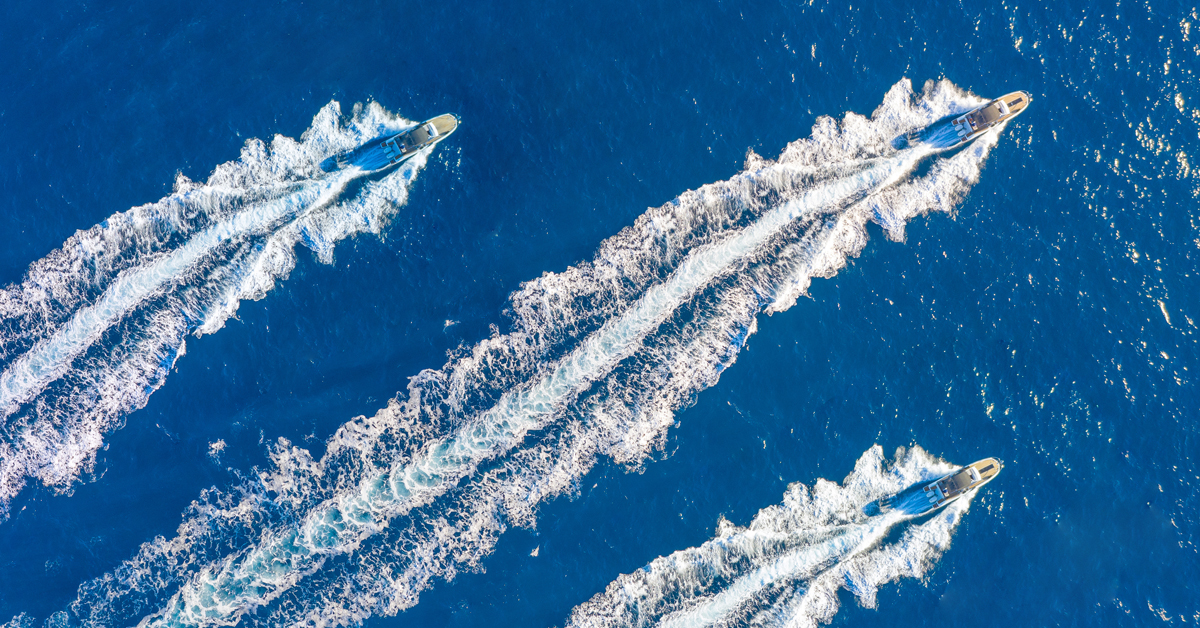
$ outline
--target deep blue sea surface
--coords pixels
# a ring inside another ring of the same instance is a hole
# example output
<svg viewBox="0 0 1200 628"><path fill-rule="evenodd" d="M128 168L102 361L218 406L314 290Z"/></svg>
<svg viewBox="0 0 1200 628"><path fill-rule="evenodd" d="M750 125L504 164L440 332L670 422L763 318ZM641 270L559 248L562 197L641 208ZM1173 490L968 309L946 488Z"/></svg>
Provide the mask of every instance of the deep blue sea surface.
<svg viewBox="0 0 1200 628"><path fill-rule="evenodd" d="M1200 623L1200 453L1197 376L1200 365L1200 14L1184 1L995 3L457 2L80 3L11 1L0 22L0 620L7 626L810 626L1128 626ZM332 157L450 111L462 120L456 134L401 166L337 165ZM1016 89L1034 98L1021 116L962 148L901 139ZM909 507L904 490L986 456L1004 460L1004 471L984 488L940 511Z"/></svg>

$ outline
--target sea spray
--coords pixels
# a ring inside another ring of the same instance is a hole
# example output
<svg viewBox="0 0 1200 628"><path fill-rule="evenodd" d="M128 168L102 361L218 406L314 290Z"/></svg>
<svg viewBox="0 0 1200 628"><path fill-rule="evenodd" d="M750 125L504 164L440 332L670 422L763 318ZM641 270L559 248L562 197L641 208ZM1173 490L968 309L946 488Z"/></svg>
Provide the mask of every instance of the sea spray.
<svg viewBox="0 0 1200 628"><path fill-rule="evenodd" d="M511 328L455 353L442 369L419 372L404 392L374 416L350 420L331 437L321 459L284 441L273 448L274 465L228 490L210 490L189 509L175 537L152 540L120 568L81 586L78 599L58 618L87 626L122 623L347 625L412 607L430 584L479 567L508 525L534 525L537 509L545 500L573 491L600 457L637 467L659 448L679 412L732 365L763 314L787 308L814 277L831 277L865 245L868 222L888 223L890 236L901 238L903 222L924 212L952 209L976 180L996 137L994 133L953 154L936 156L923 176L902 175L782 222L743 253L726 258L692 284L678 282L709 253L733 242L812 190L856 177L883 163L906 163L890 140L980 102L945 82L928 85L918 99L904 80L894 87L870 119L850 113L840 123L822 117L810 138L793 143L774 163L751 155L745 172L727 181L706 185L646 214L601 245L594 260L527 283L510 298ZM277 571L257 568L290 544L296 538L296 560L282 560ZM242 590L210 591L204 584L250 584Z"/></svg>

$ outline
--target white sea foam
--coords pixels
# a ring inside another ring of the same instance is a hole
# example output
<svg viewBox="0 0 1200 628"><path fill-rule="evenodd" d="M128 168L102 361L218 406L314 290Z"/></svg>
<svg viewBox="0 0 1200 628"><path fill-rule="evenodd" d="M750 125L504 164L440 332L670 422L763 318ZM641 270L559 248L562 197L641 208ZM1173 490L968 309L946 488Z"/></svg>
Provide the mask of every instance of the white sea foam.
<svg viewBox="0 0 1200 628"><path fill-rule="evenodd" d="M601 245L594 260L529 282L511 297L512 328L457 354L441 369L422 372L410 381L407 393L371 417L349 421L331 438L322 459L282 441L274 452L274 466L230 491L209 491L192 506L174 538L152 540L120 568L81 587L78 600L57 619L87 625L141 622L145 625L346 625L413 606L430 583L478 567L507 525L534 525L536 509L545 499L571 492L600 456L635 467L660 447L678 412L732 364L763 312L786 308L813 278L831 276L866 243L866 223L877 220L901 238L903 221L924 211L952 208L976 180L994 136L937 161L923 177L909 174L920 152L895 150L892 138L980 102L946 83L928 85L918 101L905 80L893 88L870 120L850 113L839 123L823 117L809 139L794 143L773 163L750 154L746 171L728 181L707 185L647 214Z"/></svg>
<svg viewBox="0 0 1200 628"><path fill-rule="evenodd" d="M355 490L337 495L308 514L297 529L287 529L260 541L259 546L219 567L203 570L192 585L184 588L153 625L193 625L239 618L240 613L269 601L316 568L327 556L352 551L368 536L375 534L391 519L432 500L475 470L478 464L506 453L521 443L528 432L545 427L586 386L602 378L640 347L644 337L655 330L698 290L743 261L786 225L813 211L846 205L869 191L885 187L910 170L927 153L918 151L899 157L883 159L854 174L819 185L782 204L743 229L690 253L667 279L651 287L629 309L609 321L532 384L506 392L495 406L457 430L452 436L432 441L416 458L365 480ZM760 179L788 166L780 165L742 176Z"/></svg>
<svg viewBox="0 0 1200 628"><path fill-rule="evenodd" d="M0 376L0 410L7 418L68 370L73 362L105 332L134 308L176 282L203 258L211 254L221 245L272 229L277 222L310 207L320 207L337 198L349 182L365 173L355 166L316 181L284 197L250 206L243 211L194 235L180 247L147 263L121 272L97 301L74 312L69 320L52 335L39 341L27 352L11 362Z"/></svg>
<svg viewBox="0 0 1200 628"><path fill-rule="evenodd" d="M879 445L865 452L841 485L821 479L812 489L799 483L789 486L782 504L763 509L745 529L721 520L716 538L700 546L660 557L636 572L620 576L602 592L573 610L568 626L575 628L605 628L655 626L678 628L745 625L813 626L831 619L838 606L836 593L840 587L853 591L866 605L873 605L878 587L903 575L918 577L948 548L950 535L967 507L969 497L958 500L944 511L912 526L894 543L879 545L896 526L921 514L896 510L868 516L864 510L871 502L950 472L954 467L930 457L918 447L898 451L894 463L886 465Z"/></svg>
<svg viewBox="0 0 1200 628"><path fill-rule="evenodd" d="M125 414L144 405L183 350L185 335L212 333L234 314L241 300L260 298L293 267L295 245L303 242L329 261L334 243L351 234L382 229L397 206L404 202L408 184L427 158L422 154L395 171L380 174L354 166L325 173L319 165L334 154L410 124L375 105L356 108L352 118L344 121L336 101L322 109L299 141L277 135L269 147L259 140L248 141L239 160L218 166L204 185L179 177L174 195L115 215L90 230L78 232L59 249L31 266L23 283L0 290L0 410L6 425L0 447L0 517L29 477L64 491L83 473L89 470L106 433L119 426ZM341 198L350 182L364 177L373 178L352 198Z"/></svg>

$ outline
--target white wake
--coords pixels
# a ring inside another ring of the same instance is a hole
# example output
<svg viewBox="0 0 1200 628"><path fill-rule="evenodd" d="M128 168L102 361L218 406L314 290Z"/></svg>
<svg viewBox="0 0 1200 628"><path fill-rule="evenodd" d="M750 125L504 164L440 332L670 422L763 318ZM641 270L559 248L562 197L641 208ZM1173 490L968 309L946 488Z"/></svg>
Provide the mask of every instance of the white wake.
<svg viewBox="0 0 1200 628"><path fill-rule="evenodd" d="M430 584L479 567L508 525L534 525L539 504L573 490L600 457L636 467L660 447L677 414L731 365L763 315L789 308L815 277L831 277L866 244L866 225L874 220L898 240L908 220L929 211L951 211L978 178L996 133L952 154L928 155L924 149L896 150L891 139L981 102L947 83L929 84L918 98L905 80L893 88L871 118L850 114L840 121L822 117L809 138L792 143L775 162L750 154L745 171L729 180L703 186L649 212L600 245L594 260L528 282L510 297L511 328L456 353L442 369L424 371L411 379L407 390L374 416L353 419L332 435L320 460L283 440L274 448L274 465L234 488L208 491L194 503L174 537L152 540L117 570L81 586L78 599L54 620L83 625L347 625L411 607ZM934 160L924 175L912 175L921 158Z"/></svg>
<svg viewBox="0 0 1200 628"><path fill-rule="evenodd" d="M813 626L830 621L838 609L837 589L851 590L865 605L874 606L878 587L902 577L920 578L948 548L953 531L967 509L969 496L922 521L912 522L894 543L881 543L897 526L921 515L898 510L867 516L863 508L880 498L893 495L917 483L932 481L956 468L927 455L920 447L898 451L895 460L888 465L878 445L865 453L841 485L821 479L812 489L799 483L789 487L782 504L762 510L746 528L739 528L722 519L716 538L700 546L660 557L636 572L620 576L602 592L573 610L568 628L626 628L656 626L663 628L697 628L713 626Z"/></svg>

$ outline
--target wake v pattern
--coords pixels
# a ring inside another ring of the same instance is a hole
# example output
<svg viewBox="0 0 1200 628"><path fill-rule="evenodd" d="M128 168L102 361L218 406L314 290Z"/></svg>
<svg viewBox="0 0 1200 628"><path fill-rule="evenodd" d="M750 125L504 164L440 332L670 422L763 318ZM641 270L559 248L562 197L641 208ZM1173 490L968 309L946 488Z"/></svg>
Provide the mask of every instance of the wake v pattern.
<svg viewBox="0 0 1200 628"><path fill-rule="evenodd" d="M822 479L811 489L799 483L789 487L782 504L762 510L747 528L738 528L722 519L716 537L700 546L659 558L634 573L620 576L601 593L574 609L567 628L691 628L756 625L807 627L830 621L839 608L837 590L848 587L868 606L874 606L878 587L902 577L920 578L948 548L953 531L969 506L969 496L906 530L896 542L879 545L896 526L930 513L932 505L923 498L907 502L908 507L872 515L866 514L872 501L899 493L907 486L926 484L954 468L931 457L918 447L898 451L894 463L886 465L879 445L865 452L840 486Z"/></svg>
<svg viewBox="0 0 1200 628"><path fill-rule="evenodd" d="M81 586L78 599L53 620L61 624L222 625L344 625L411 607L432 582L478 566L508 525L531 525L542 501L572 491L600 456L635 466L660 446L676 414L732 364L761 314L787 309L816 277L830 277L866 244L866 223L876 221L898 240L908 219L931 210L950 211L974 181L996 137L986 137L956 154L938 159L920 179L910 173L931 148L895 150L889 140L979 102L946 83L928 85L918 101L904 80L893 88L870 120L850 113L841 123L821 118L810 139L793 142L774 164L751 155L745 172L730 180L705 186L647 214L602 244L593 261L531 281L511 296L512 328L453 358L440 370L422 372L409 382L408 392L371 417L351 420L332 437L321 460L283 441L274 449L274 467L230 491L210 491L190 509L174 538L153 540L112 573Z"/></svg>
<svg viewBox="0 0 1200 628"><path fill-rule="evenodd" d="M359 231L379 231L395 207L404 203L411 180L424 164L424 155L381 177L376 175L387 159L325 173L319 166L332 155L373 138L398 131L409 123L374 105L356 109L353 119L343 126L337 102L324 107L299 142L276 136L269 151L258 139L248 142L239 160L218 167L205 185L179 179L176 193L156 203L128 210L72 237L62 248L32 265L24 282L0 291L0 361L0 414L5 422L0 449L0 517L30 477L61 490L68 490L81 473L88 472L107 432L119 426L126 414L143 406L184 350L184 337L217 331L245 298L260 298L294 266L294 246L303 241L328 262L334 242ZM340 199L350 183L369 178L352 199Z"/></svg>
<svg viewBox="0 0 1200 628"><path fill-rule="evenodd" d="M874 190L892 184L930 151L915 149L912 155L883 160L851 178L840 179L810 191L772 211L742 231L693 251L665 281L652 287L627 312L605 324L534 384L505 393L497 405L457 431L455 435L432 442L413 460L364 481L355 490L338 495L307 515L300 526L261 540L258 547L216 568L205 569L169 603L163 614L148 625L200 625L211 620L228 620L229 609L236 609L234 616L270 600L299 576L317 567L325 556L348 552L393 519L443 494L447 488L474 472L480 463L503 454L519 445L529 431L544 427L585 386L606 375L695 292L743 260L787 224L810 212L843 206Z"/></svg>

